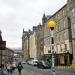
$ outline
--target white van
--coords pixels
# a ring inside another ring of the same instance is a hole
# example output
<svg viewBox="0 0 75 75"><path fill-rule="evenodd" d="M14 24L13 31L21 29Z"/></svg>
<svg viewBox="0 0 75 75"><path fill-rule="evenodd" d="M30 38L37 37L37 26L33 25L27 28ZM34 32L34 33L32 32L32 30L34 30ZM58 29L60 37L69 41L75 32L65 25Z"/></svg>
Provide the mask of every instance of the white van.
<svg viewBox="0 0 75 75"><path fill-rule="evenodd" d="M38 60L32 60L32 64L33 66L37 66Z"/></svg>

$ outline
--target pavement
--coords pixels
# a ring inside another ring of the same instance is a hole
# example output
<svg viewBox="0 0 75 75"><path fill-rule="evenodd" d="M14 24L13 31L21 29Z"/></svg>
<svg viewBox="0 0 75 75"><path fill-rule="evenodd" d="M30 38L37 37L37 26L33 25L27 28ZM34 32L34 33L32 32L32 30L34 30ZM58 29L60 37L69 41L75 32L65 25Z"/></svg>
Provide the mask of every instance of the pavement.
<svg viewBox="0 0 75 75"><path fill-rule="evenodd" d="M70 65L72 66L56 66L56 68L63 69L65 68L70 69L75 69L75 65Z"/></svg>

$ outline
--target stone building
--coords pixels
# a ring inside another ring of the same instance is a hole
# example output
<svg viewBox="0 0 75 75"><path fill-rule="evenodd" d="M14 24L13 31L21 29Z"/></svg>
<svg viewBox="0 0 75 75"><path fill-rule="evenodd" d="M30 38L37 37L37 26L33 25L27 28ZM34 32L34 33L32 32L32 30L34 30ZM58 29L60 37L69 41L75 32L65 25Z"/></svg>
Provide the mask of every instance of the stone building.
<svg viewBox="0 0 75 75"><path fill-rule="evenodd" d="M23 30L22 43L22 47L24 60L27 60L25 61L32 59L43 59L44 54L43 47L43 26L41 25L37 25L39 26L34 26L33 29L33 31L29 31L29 32Z"/></svg>
<svg viewBox="0 0 75 75"><path fill-rule="evenodd" d="M36 33L34 29L33 28L32 34L31 34L29 39L30 41L29 46L30 44L29 49L30 59L37 59L37 51L36 38Z"/></svg>
<svg viewBox="0 0 75 75"><path fill-rule="evenodd" d="M43 17L42 21L43 19L42 23L44 27L44 55L46 56L50 54L50 31L47 26L47 20L48 22L46 15L44 13Z"/></svg>
<svg viewBox="0 0 75 75"><path fill-rule="evenodd" d="M69 0L67 1L67 5L68 17L68 21L71 26L70 27L71 31L70 31L72 36L71 37L72 41L71 39L72 47L71 45L72 49L73 58L73 62L71 63L75 64L75 0Z"/></svg>
<svg viewBox="0 0 75 75"><path fill-rule="evenodd" d="M30 46L30 58L32 58L32 55L34 59L43 59L44 54L43 47L43 27L40 23L38 26L34 26L33 29L33 31L31 32L33 32L30 36L30 44L29 42Z"/></svg>
<svg viewBox="0 0 75 75"><path fill-rule="evenodd" d="M24 52L22 53L25 53L24 56L26 60L32 56L31 54L32 54L34 50L31 49L35 49L36 52L35 53L36 58L38 59L42 59L52 54L51 47L51 33L49 28L48 27L48 22L52 20L56 22L56 26L54 30L54 49L56 54L55 63L58 65L66 65L75 64L75 0L67 0L67 4L66 4L60 9L52 15L47 17L44 13L43 16L42 21L42 25L39 24L38 26L34 27L33 32L35 33L31 34L30 36L30 32L26 32L26 31L23 32L22 43L22 47ZM34 28L37 31L35 32L34 32ZM30 42L34 41L33 44ZM33 48L31 47L32 45L33 47ZM34 58L34 55L33 56Z"/></svg>
<svg viewBox="0 0 75 75"><path fill-rule="evenodd" d="M13 50L6 47L6 41L3 41L2 37L1 33L2 35L2 31L0 29L0 64L4 63L13 62L13 57L14 59L13 55L14 57L14 51Z"/></svg>
<svg viewBox="0 0 75 75"><path fill-rule="evenodd" d="M4 51L3 49L2 56L3 54L2 61L6 63L9 62L13 62L14 60L14 50L10 49L11 48L6 48Z"/></svg>
<svg viewBox="0 0 75 75"><path fill-rule="evenodd" d="M43 44L44 46L44 42L43 39L44 41L43 35L44 37L43 32L43 25L39 24L37 27L36 38L37 50L37 59L43 59L44 55L44 50L43 52L44 49Z"/></svg>
<svg viewBox="0 0 75 75"><path fill-rule="evenodd" d="M25 61L29 60L30 56L29 51L29 42L30 32L28 31L24 31L24 29L23 29L22 42L22 48L23 56Z"/></svg>
<svg viewBox="0 0 75 75"><path fill-rule="evenodd" d="M63 65L65 64L66 65L72 64L72 61L75 60L75 55L74 57L75 49L74 51L75 45L75 23L74 25L75 19L74 20L75 11L75 7L74 9L75 4L74 0L68 0L67 3L68 4L66 4L54 14L43 24L45 24L44 29L44 50L46 54L50 54L47 52L51 49L50 42L51 44L50 34L50 30L47 26L49 21L54 20L56 23L57 24L55 29L54 32L54 46L55 52L57 56L56 60L56 64Z"/></svg>

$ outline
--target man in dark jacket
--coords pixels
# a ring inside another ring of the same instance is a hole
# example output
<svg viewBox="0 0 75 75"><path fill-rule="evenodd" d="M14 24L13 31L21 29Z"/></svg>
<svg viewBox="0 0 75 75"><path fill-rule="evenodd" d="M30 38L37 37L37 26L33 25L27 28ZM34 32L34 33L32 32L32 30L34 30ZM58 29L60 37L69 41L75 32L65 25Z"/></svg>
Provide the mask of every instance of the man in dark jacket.
<svg viewBox="0 0 75 75"><path fill-rule="evenodd" d="M21 71L23 68L22 64L21 63L20 61L17 66L19 74L20 75L21 75Z"/></svg>

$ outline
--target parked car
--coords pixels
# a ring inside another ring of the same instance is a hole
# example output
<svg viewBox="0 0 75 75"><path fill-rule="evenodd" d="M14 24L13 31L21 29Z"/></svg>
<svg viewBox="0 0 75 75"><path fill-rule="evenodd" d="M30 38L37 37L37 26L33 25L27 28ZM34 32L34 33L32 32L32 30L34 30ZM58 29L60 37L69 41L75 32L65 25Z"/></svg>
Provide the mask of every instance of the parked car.
<svg viewBox="0 0 75 75"><path fill-rule="evenodd" d="M32 60L28 60L27 63L27 64L32 65Z"/></svg>
<svg viewBox="0 0 75 75"><path fill-rule="evenodd" d="M43 60L39 60L41 61L38 61L37 66L39 68L46 69L51 68L51 65L47 65L49 64Z"/></svg>
<svg viewBox="0 0 75 75"><path fill-rule="evenodd" d="M34 60L29 60L27 63L30 65L36 66L38 62L38 60L32 59Z"/></svg>
<svg viewBox="0 0 75 75"><path fill-rule="evenodd" d="M37 66L38 60L32 60L32 64L33 66Z"/></svg>
<svg viewBox="0 0 75 75"><path fill-rule="evenodd" d="M26 62L24 61L20 62L23 64L26 64Z"/></svg>

